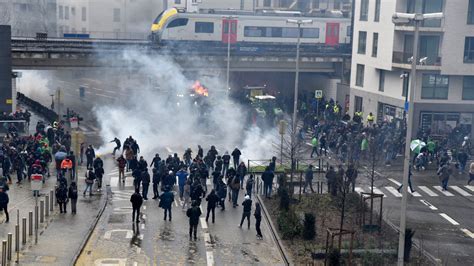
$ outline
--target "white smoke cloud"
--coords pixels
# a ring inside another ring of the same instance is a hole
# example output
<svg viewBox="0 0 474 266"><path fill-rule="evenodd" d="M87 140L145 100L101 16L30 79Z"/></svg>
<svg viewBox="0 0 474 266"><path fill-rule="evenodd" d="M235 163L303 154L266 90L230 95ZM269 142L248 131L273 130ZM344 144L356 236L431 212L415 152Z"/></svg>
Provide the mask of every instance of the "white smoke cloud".
<svg viewBox="0 0 474 266"><path fill-rule="evenodd" d="M38 101L44 105L49 106L50 102L49 81L51 78L48 72L42 71L26 70L28 71L21 71L22 77L17 79L17 91L22 93L29 97Z"/></svg>
<svg viewBox="0 0 474 266"><path fill-rule="evenodd" d="M247 129L247 111L240 105L228 97L223 80L219 77L210 76L205 72L197 73L196 77L209 89L208 108L202 108L194 102L194 98L187 97L195 79L187 76L182 68L169 57L165 56L148 56L136 51L125 51L122 58L139 67L132 70L138 76L155 78L159 87L159 91L144 80L141 84L130 84L121 86L133 88L127 90L128 97L123 97L116 103L96 107L94 111L99 123L101 131L101 136L105 144L99 148L98 153L102 154L111 152L115 144L110 142L114 137L118 137L122 141L130 135L139 143L142 155L149 159L157 152L163 157L175 152L181 156L186 148L190 147L196 156L198 143L202 146L205 153L211 145L215 145L222 155L227 150L230 154L235 147L239 147L242 151L243 157L253 159L268 159L272 157L275 150L272 145L275 141L274 134L267 134L256 128ZM197 58L190 58L189 62L195 62L203 59ZM177 97L183 94L185 97Z"/></svg>

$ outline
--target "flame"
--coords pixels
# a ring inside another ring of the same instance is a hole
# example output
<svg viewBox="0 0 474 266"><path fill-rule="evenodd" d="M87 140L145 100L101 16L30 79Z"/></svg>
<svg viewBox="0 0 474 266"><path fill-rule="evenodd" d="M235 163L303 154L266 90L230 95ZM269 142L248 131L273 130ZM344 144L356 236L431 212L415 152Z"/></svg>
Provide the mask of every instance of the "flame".
<svg viewBox="0 0 474 266"><path fill-rule="evenodd" d="M198 81L195 81L192 87L195 93L196 93L200 95L204 95L202 96L208 97L209 96L208 89L201 85L202 84Z"/></svg>

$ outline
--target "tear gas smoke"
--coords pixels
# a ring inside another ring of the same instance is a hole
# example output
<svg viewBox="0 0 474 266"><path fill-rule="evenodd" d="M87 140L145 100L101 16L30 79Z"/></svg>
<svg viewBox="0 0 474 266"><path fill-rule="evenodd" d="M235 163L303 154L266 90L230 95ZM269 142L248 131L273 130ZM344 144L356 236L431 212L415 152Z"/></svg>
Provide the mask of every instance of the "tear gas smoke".
<svg viewBox="0 0 474 266"><path fill-rule="evenodd" d="M149 159L156 153L160 153L162 158L169 154L176 153L181 156L186 148L192 148L194 157L197 153L197 145L200 144L206 153L211 145L215 145L221 155L227 150L230 154L235 147L241 149L244 158L261 159L271 158L274 149L272 145L275 141L274 134L264 134L260 129L254 128L247 130L247 112L237 103L227 97L227 91L222 90L225 86L223 81L216 77L209 76L204 70L196 76L208 90L209 97L199 96L189 96L193 85L196 80L185 75L184 70L169 57L156 55L148 56L136 51L125 51L122 58L139 67L133 69L134 75L142 77L152 77L159 86L159 90L145 82L138 85L134 84L132 89L127 90L128 97L124 97L112 105L97 106L94 110L100 126L102 139L105 144L97 152L102 154L111 152L115 144L109 143L114 137L118 137L122 141L130 135L139 143L142 155ZM198 62L202 58L190 58L189 62Z"/></svg>
<svg viewBox="0 0 474 266"><path fill-rule="evenodd" d="M49 86L49 80L51 80L48 73L44 71L41 72L37 71L30 70L26 71L22 71L22 77L17 79L17 91L21 92L29 97L34 99L46 106L49 106L50 102L50 93L48 88Z"/></svg>

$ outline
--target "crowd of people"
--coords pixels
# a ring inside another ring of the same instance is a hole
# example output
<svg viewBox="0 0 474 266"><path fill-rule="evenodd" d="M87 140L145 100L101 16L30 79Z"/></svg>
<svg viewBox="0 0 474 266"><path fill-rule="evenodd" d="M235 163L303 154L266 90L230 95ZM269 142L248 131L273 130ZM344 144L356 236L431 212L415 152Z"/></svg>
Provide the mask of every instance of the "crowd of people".
<svg viewBox="0 0 474 266"><path fill-rule="evenodd" d="M240 227L247 218L247 225L250 229L250 216L253 204L251 198L255 180L253 174L246 178L247 168L244 163L240 161L241 152L237 147L230 153L226 151L221 157L215 146L211 146L205 155L202 146L197 147L197 152L194 156L192 151L189 147L180 158L177 153L162 159L159 154L156 154L149 165L143 156L139 156L140 151L136 140L130 136L124 142L122 153L116 159L119 170L119 182L125 182L125 172L131 172L135 191L130 200L133 208L132 221L139 222L139 217L140 208L144 200L148 200L148 190L152 182L153 199L159 200L159 206L164 210L163 217L165 221L172 221L172 208L175 198L173 191L177 190L176 197L180 198L181 208L189 218L190 228L189 235L190 239L196 239L196 231L200 216L202 215L200 207L203 201L207 201L206 223L210 219L213 224L216 220L215 209L220 208L223 212L226 208L226 198L234 209L240 205L238 200L240 191L245 189L245 195L242 203L243 211ZM260 230L261 212L260 205L255 202L255 211L257 238L263 237ZM113 152L120 150L120 141L116 138L113 140L117 145ZM210 189L207 184L209 178L212 182ZM148 171L151 167L151 175Z"/></svg>

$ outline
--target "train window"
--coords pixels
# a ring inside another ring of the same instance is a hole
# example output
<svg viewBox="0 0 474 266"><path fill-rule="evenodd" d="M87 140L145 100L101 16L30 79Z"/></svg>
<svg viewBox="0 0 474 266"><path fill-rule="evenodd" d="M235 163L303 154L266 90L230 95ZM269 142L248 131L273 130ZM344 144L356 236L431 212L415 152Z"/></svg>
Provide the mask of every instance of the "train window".
<svg viewBox="0 0 474 266"><path fill-rule="evenodd" d="M302 31L302 38L319 38L319 28L303 28Z"/></svg>
<svg viewBox="0 0 474 266"><path fill-rule="evenodd" d="M245 27L244 28L244 36L247 37L261 37L265 36L266 27L255 27L247 26Z"/></svg>
<svg viewBox="0 0 474 266"><path fill-rule="evenodd" d="M214 33L214 23L210 22L195 22L195 33Z"/></svg>
<svg viewBox="0 0 474 266"><path fill-rule="evenodd" d="M281 27L272 27L271 30L271 37L282 37L282 31L283 31Z"/></svg>
<svg viewBox="0 0 474 266"><path fill-rule="evenodd" d="M298 36L298 28L283 28L282 37L287 38L297 38Z"/></svg>
<svg viewBox="0 0 474 266"><path fill-rule="evenodd" d="M153 22L153 24L158 24L161 19L162 16L165 11L162 11L156 18Z"/></svg>
<svg viewBox="0 0 474 266"><path fill-rule="evenodd" d="M176 19L170 22L167 27L168 28L178 27L187 25L188 21L188 19L186 18L180 18Z"/></svg>

